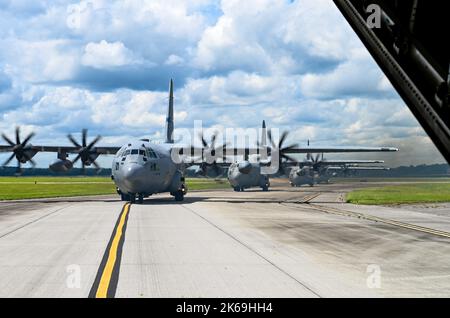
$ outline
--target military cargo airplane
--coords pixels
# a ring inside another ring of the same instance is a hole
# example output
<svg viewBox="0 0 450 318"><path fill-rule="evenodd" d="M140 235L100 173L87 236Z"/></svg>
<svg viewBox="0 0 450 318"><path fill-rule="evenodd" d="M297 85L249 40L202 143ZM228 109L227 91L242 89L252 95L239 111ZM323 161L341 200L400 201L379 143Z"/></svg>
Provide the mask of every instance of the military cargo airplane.
<svg viewBox="0 0 450 318"><path fill-rule="evenodd" d="M353 169L363 169L366 167L353 167L349 165L372 164L384 163L383 161L377 160L340 160L328 161L324 159L322 153L322 161L319 154L314 158L309 152L307 155L307 160L297 164L297 160L286 154L297 146L282 147L287 136L287 132L283 134L277 147L272 136L271 130L267 131L266 123L263 120L261 141L257 147L267 147L267 134L273 148L280 149L280 159L279 166L281 174L289 176L291 186L299 186L304 184L308 184L312 186L316 183L326 182L328 183L333 174L332 170L339 169L345 169L349 171ZM228 174L228 180L234 191L239 192L249 188L258 187L267 192L270 186L269 175L263 173L261 168L270 164L270 161L265 161L258 158L257 163L252 163L247 160L234 163L229 167ZM378 169L383 170L386 168L378 167L370 167L371 171ZM288 167L294 165L299 165L292 168L289 173ZM308 147L311 145L308 140Z"/></svg>
<svg viewBox="0 0 450 318"><path fill-rule="evenodd" d="M20 139L20 129L16 129L15 142L2 133L3 139L9 144L4 146L0 145L0 152L12 152L11 156L6 160L3 166L7 165L15 158L17 162L17 172L21 173L21 165L29 162L35 167L33 157L40 152L57 153L57 160L51 163L50 170L63 172L71 169L77 161L81 161L82 167L93 166L100 169L96 161L100 155L115 155L112 165L112 178L117 188L118 193L124 201L136 202L136 197L141 204L145 197L160 193L169 193L174 196L176 201L182 201L187 192L183 171L186 167L198 164L194 162L174 162L174 153L192 157L194 153L201 153L201 165L208 168L217 169L217 161L208 161L208 157L225 150L230 151L238 155L243 154L246 162L248 158L247 153L259 153L263 148L269 156L277 155L280 161L284 158L290 158L288 154L293 154L313 152L321 153L362 152L385 152L398 151L398 149L389 147L373 148L356 147L342 148L337 147L323 148L300 148L294 145L284 148L283 144L287 137L287 132L283 133L278 144L275 143L269 130L271 146L267 147L261 145L254 149L247 148L243 149L233 148L226 146L215 147L213 143L209 145L204 142L201 148L175 144L173 137L174 131L174 92L173 81L170 80L168 113L166 123L165 142L161 144L155 144L146 139L131 141L120 147L98 147L97 144L102 137L98 136L92 141L87 143L87 130L83 130L81 144L69 133L68 138L73 146L34 146L30 142L35 133L30 134L24 139ZM248 166L245 162L241 167L242 172L248 171ZM77 155L73 160L69 160L69 154ZM186 148L189 153L183 153Z"/></svg>
<svg viewBox="0 0 450 318"><path fill-rule="evenodd" d="M314 157L312 154L308 153L305 161L299 163L289 171L289 181L292 187L299 187L303 185L313 186L319 183L329 183L332 177L336 177L339 173L343 173L347 174L354 171L375 170L390 170L382 166L365 166L367 163L371 165L384 163L384 161L378 160L325 160L323 154L321 160L319 154Z"/></svg>

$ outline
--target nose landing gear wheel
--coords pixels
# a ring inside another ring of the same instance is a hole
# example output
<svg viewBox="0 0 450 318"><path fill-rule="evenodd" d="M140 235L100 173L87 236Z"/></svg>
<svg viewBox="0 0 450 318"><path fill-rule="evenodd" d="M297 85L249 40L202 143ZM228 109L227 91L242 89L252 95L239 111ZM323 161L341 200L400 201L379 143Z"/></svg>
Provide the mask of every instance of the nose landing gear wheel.
<svg viewBox="0 0 450 318"><path fill-rule="evenodd" d="M176 192L174 196L175 197L175 201L178 202L180 202L184 200L184 192L181 190L180 190Z"/></svg>
<svg viewBox="0 0 450 318"><path fill-rule="evenodd" d="M144 200L144 195L143 194L139 194L138 197L138 202L139 204L143 204Z"/></svg>

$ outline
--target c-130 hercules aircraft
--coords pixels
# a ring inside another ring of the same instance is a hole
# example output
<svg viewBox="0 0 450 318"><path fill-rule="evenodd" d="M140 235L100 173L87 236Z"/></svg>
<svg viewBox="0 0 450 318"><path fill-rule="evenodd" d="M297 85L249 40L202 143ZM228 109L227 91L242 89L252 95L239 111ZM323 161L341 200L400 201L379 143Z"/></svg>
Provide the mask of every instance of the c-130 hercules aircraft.
<svg viewBox="0 0 450 318"><path fill-rule="evenodd" d="M57 153L57 160L48 167L53 171L62 172L70 170L76 162L81 161L83 167L92 165L98 169L100 168L95 160L101 155L115 155L112 165L112 178L123 201L137 202L142 203L145 198L158 193L169 193L174 196L176 201L183 201L184 197L187 192L183 171L188 166L198 165L198 159L193 162L175 162L173 152L179 154L181 149L189 149L192 153L184 155L192 157L194 153L201 154L201 164L213 168L218 162L208 163L207 154L226 150L238 155L243 154L245 163L249 153L259 153L264 149L269 156L285 158L290 154L315 153L366 152L387 152L398 151L398 148L384 147L355 147L341 148L337 147L317 148L300 148L295 145L282 147L287 135L286 131L282 136L278 145L273 144L267 147L259 146L255 149L246 148L241 149L224 146L217 148L212 145L204 145L200 148L175 144L173 137L174 131L174 92L173 81L170 80L168 113L166 125L166 141L161 144L155 144L146 139L131 141L120 147L97 147L96 145L102 137L97 137L91 142L87 144L87 130L83 130L81 145L71 135L67 136L74 146L34 146L28 142L35 136L33 132L21 141L19 128L16 129L15 143L2 133L2 137L9 145L0 145L0 153L13 152L3 165L8 165L14 158L18 161L17 170L21 172L21 165L29 162L35 167L33 157L40 152ZM68 154L76 154L75 160L68 160Z"/></svg>
<svg viewBox="0 0 450 318"><path fill-rule="evenodd" d="M257 143L259 147L267 147L267 136L273 148L280 149L280 158L279 167L281 174L286 175L289 179L291 186L299 186L306 184L312 186L317 183L324 182L328 183L330 178L336 175L336 171L345 172L367 170L387 170L385 167L361 166L367 164L379 164L385 162L380 160L325 160L323 153L320 161L320 154L314 158L311 153L307 153L306 161L299 161L292 157L286 154L285 150L291 149L297 145L283 147L284 140L287 136L286 131L282 136L277 147L274 141L271 130L267 131L266 122L263 120L261 137L261 141ZM243 161L234 163L229 167L227 175L231 187L237 192L244 191L245 189L258 187L267 192L270 186L269 175L262 172L262 168L272 163L261 155L256 158L256 162L251 162L247 159ZM308 148L311 146L308 140Z"/></svg>

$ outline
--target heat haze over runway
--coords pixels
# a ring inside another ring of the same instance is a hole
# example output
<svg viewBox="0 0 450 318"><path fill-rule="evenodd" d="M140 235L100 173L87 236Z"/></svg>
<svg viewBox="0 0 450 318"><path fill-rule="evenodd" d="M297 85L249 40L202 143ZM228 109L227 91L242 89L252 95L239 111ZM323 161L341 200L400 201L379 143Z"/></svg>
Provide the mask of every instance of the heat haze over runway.
<svg viewBox="0 0 450 318"><path fill-rule="evenodd" d="M353 297L450 296L450 207L446 205L403 207L365 207L343 203L344 194L354 188L368 186L363 183L321 185L314 188L291 188L275 181L271 192L219 190L189 193L184 203L177 203L168 195L154 196L142 205L125 205L114 196L0 202L0 297L163 297Z"/></svg>

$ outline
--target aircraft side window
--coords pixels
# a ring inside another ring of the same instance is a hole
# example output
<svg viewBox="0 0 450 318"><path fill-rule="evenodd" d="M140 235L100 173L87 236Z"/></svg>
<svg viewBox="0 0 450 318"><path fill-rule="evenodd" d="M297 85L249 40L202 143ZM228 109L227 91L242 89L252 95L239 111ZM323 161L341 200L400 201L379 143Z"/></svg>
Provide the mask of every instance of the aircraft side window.
<svg viewBox="0 0 450 318"><path fill-rule="evenodd" d="M150 158L154 159L158 158L156 154L153 149L149 148L147 149L149 157Z"/></svg>

